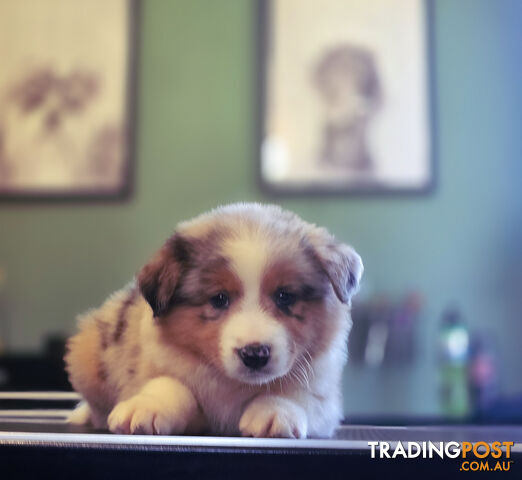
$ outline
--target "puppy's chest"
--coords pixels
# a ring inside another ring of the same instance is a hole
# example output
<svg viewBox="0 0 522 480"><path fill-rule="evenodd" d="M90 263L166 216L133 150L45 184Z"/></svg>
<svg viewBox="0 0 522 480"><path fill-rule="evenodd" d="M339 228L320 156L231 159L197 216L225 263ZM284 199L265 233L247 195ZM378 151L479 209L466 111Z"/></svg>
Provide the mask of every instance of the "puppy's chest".
<svg viewBox="0 0 522 480"><path fill-rule="evenodd" d="M197 371L190 381L190 386L196 397L213 431L223 434L235 434L238 430L239 420L246 403L257 393L254 389L240 388L236 385L222 378L214 377L206 371L206 372Z"/></svg>

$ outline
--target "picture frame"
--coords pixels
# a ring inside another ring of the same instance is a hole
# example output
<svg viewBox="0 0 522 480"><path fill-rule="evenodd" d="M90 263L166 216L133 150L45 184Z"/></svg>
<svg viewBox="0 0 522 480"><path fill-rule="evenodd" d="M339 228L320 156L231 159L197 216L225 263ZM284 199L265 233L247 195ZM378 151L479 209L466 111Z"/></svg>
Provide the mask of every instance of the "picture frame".
<svg viewBox="0 0 522 480"><path fill-rule="evenodd" d="M6 0L0 4L0 54L4 60L3 74L0 78L0 201L116 201L128 198L132 193L135 155L136 87L138 0L89 0L41 0L28 9L24 2Z"/></svg>
<svg viewBox="0 0 522 480"><path fill-rule="evenodd" d="M258 113L257 132L258 178L261 189L270 194L308 195L425 194L433 191L436 181L434 142L435 112L432 97L433 17L431 0L312 0L308 2L289 0L281 2L259 0L258 5Z"/></svg>

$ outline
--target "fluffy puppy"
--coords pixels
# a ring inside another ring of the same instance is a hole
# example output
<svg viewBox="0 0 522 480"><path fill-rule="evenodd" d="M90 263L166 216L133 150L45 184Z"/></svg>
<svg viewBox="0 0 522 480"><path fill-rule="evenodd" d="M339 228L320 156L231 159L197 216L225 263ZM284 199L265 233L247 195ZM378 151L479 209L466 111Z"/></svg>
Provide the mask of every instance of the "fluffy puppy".
<svg viewBox="0 0 522 480"><path fill-rule="evenodd" d="M350 300L357 289L363 269L360 257L351 247L338 242L325 230L305 222L294 214L276 207L257 204L235 204L216 209L178 226L174 234L137 276L137 281L112 296L98 309L89 312L81 318L80 332L69 340L66 361L71 383L87 402L71 418L77 422L89 421L96 427L127 434L193 434L204 433L261 437L283 437L330 436L342 417L341 375L346 359L347 336L351 322L349 314Z"/></svg>

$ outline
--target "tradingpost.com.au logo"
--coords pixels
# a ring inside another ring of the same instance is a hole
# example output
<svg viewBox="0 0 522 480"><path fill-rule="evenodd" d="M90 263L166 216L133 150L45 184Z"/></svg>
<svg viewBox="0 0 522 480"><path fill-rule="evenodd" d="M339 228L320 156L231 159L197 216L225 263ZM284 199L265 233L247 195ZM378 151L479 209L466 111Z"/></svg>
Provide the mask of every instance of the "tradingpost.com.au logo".
<svg viewBox="0 0 522 480"><path fill-rule="evenodd" d="M498 441L490 443L484 442L434 442L429 441L417 442L413 441L401 442L368 441L368 445L371 450L371 458L392 459L400 458L407 459L424 458L422 459L442 458L455 459L459 457L463 460L460 465L460 471L509 471L513 462L511 458L511 448L515 442L502 442Z"/></svg>

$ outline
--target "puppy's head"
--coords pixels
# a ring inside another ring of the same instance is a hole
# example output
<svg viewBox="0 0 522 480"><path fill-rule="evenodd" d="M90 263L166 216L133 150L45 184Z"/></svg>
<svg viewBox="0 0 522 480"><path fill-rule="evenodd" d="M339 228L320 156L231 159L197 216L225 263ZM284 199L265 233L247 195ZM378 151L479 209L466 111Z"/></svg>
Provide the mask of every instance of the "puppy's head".
<svg viewBox="0 0 522 480"><path fill-rule="evenodd" d="M277 207L254 204L238 204L220 208L182 224L152 260L139 272L138 281L142 294L151 307L164 341L183 348L205 363L213 366L229 377L245 383L262 384L287 375L301 360L306 362L328 348L336 332L347 322L347 308L353 295L357 290L363 269L361 259L351 247L337 242L327 231L305 222L295 215Z"/></svg>

